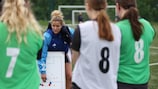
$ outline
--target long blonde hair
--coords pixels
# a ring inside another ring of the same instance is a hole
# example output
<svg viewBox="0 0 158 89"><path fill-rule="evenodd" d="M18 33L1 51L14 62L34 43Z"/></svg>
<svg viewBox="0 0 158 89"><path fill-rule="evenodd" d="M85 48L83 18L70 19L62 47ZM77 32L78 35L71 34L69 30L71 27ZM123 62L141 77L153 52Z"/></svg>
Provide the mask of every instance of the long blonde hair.
<svg viewBox="0 0 158 89"><path fill-rule="evenodd" d="M17 37L18 42L21 43L23 39L25 43L27 43L27 39L26 38L27 32L29 29L34 30L42 37L41 27L40 26L36 20L30 8L31 7L26 6L26 3L27 5L29 1L27 0L5 0L3 6L2 10L2 14L0 18L0 19L2 22L7 24L8 28L9 36L8 34L7 42L9 41L13 32L15 32ZM22 38L22 35L24 35L24 38Z"/></svg>

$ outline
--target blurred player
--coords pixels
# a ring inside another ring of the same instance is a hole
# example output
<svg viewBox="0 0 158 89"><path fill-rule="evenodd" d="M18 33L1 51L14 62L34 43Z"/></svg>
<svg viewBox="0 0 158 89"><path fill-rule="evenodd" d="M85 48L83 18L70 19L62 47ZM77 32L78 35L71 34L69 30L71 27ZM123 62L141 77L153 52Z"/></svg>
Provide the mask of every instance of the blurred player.
<svg viewBox="0 0 158 89"><path fill-rule="evenodd" d="M37 89L39 88L40 78L38 72L38 70L36 60L38 50L42 47L42 35L40 29L41 29L31 11L30 7L28 6L29 2L28 0L5 0L3 5L2 14L0 18L0 67L0 89Z"/></svg>
<svg viewBox="0 0 158 89"><path fill-rule="evenodd" d="M83 21L82 12L80 12L78 16L78 23L82 23Z"/></svg>

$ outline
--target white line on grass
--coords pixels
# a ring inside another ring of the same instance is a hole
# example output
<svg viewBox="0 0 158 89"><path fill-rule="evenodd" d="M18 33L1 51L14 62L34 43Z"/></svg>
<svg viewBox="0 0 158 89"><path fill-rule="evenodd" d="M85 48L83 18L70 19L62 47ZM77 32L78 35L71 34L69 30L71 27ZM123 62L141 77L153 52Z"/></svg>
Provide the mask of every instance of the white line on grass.
<svg viewBox="0 0 158 89"><path fill-rule="evenodd" d="M150 48L154 49L158 49L158 47L151 46Z"/></svg>
<svg viewBox="0 0 158 89"><path fill-rule="evenodd" d="M158 65L158 63L151 63L150 66Z"/></svg>
<svg viewBox="0 0 158 89"><path fill-rule="evenodd" d="M150 50L150 54L158 54L157 50L156 52L152 51L151 51Z"/></svg>

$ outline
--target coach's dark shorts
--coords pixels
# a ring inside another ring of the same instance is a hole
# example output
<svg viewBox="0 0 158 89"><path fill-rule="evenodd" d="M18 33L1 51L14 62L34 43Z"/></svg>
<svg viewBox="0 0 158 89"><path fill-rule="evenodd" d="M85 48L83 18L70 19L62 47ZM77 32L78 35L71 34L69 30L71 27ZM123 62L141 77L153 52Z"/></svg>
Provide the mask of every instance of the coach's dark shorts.
<svg viewBox="0 0 158 89"><path fill-rule="evenodd" d="M147 83L143 84L130 84L119 82L117 82L118 88L119 89L148 89L148 84Z"/></svg>

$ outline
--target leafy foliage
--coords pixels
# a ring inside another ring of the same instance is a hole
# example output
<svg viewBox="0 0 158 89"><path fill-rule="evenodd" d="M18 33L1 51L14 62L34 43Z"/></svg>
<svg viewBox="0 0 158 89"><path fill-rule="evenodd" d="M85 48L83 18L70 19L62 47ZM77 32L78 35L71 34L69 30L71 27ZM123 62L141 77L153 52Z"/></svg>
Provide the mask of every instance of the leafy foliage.
<svg viewBox="0 0 158 89"><path fill-rule="evenodd" d="M49 20L51 11L55 9L58 9L58 5L84 5L84 0L32 0L33 5L32 6L35 14L37 18L37 19L44 20ZM158 21L158 18L154 16L157 16L158 14L158 0L137 0L139 12L140 12L140 16L149 20L154 21ZM108 4L110 5L114 5L115 4L115 0L108 0ZM71 16L71 13L70 13L66 11L62 13L66 13L66 16L65 16L67 19L67 16Z"/></svg>

